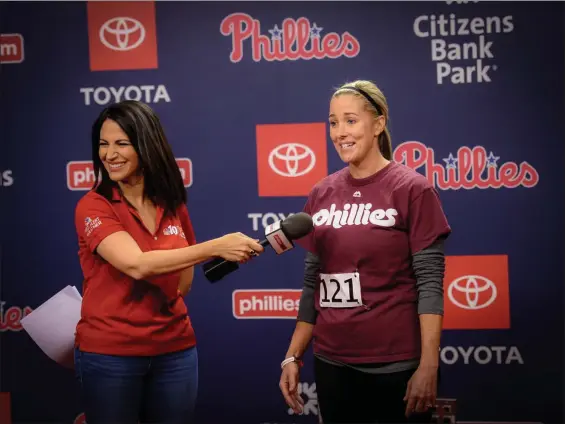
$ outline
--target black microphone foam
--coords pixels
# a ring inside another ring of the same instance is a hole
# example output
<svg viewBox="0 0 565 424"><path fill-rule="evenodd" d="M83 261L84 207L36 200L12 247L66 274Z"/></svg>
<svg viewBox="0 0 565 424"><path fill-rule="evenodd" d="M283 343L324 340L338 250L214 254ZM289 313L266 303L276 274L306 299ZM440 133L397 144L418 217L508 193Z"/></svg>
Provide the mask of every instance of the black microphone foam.
<svg viewBox="0 0 565 424"><path fill-rule="evenodd" d="M284 220L280 222L280 229L286 238L290 241L302 238L308 234L313 230L313 222L311 216L303 212L291 215ZM219 281L228 274L240 268L237 262L228 261L220 256L208 262L203 265L204 274L208 281L212 283ZM259 242L264 247L273 246L267 237Z"/></svg>
<svg viewBox="0 0 565 424"><path fill-rule="evenodd" d="M294 214L288 217L283 221L281 223L281 227L286 235L290 240L294 240L299 239L305 236L310 233L313 229L313 222L311 216L303 212L299 212L301 213Z"/></svg>

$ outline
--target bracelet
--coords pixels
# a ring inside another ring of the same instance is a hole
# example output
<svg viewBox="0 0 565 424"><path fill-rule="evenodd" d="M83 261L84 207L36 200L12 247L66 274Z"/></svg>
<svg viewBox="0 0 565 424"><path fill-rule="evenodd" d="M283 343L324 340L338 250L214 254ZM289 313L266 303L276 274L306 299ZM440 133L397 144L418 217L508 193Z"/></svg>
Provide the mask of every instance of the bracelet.
<svg viewBox="0 0 565 424"><path fill-rule="evenodd" d="M296 362L299 367L302 367L303 365L303 361L299 358L294 356L290 356L292 357L287 358L281 362L281 369L285 367L284 366L292 362Z"/></svg>

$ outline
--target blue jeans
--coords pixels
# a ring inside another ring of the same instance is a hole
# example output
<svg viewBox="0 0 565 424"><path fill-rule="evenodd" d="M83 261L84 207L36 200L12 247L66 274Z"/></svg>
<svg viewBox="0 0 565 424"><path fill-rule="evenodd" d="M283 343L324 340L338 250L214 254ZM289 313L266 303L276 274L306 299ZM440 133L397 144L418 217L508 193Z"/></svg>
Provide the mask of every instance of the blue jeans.
<svg viewBox="0 0 565 424"><path fill-rule="evenodd" d="M75 374L81 385L85 419L88 424L129 424L148 423L171 424L188 424L192 422L198 389L198 360L197 349L194 347L183 351L149 357L115 356L83 352L75 348Z"/></svg>

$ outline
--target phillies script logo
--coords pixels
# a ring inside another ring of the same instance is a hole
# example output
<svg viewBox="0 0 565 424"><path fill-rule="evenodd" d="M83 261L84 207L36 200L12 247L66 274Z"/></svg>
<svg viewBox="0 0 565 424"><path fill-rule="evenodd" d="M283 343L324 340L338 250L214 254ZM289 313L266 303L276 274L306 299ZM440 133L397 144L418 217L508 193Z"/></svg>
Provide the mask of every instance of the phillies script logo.
<svg viewBox="0 0 565 424"><path fill-rule="evenodd" d="M16 306L12 306L5 310L4 311L4 306L6 302L0 300L0 332L13 331L22 331L21 319L30 314L34 310L29 306L22 308Z"/></svg>
<svg viewBox="0 0 565 424"><path fill-rule="evenodd" d="M532 165L524 161L519 164L512 162L506 162L499 164L500 157L494 155L492 151L488 153L484 147L478 146L471 148L464 146L459 148L455 157L450 153L448 157L441 160L446 164L436 163L434 150L417 141L410 141L400 144L394 151L394 161L405 165L415 170L423 167L425 175L432 184L442 190L502 188L515 188L521 186L528 188L534 187L539 181L539 174Z"/></svg>
<svg viewBox="0 0 565 424"><path fill-rule="evenodd" d="M360 45L358 40L348 32L344 32L341 36L333 31L321 36L323 28L319 27L314 22L312 26L309 20L304 17L297 19L288 18L283 21L281 29L276 24L273 29L269 29L270 36L261 34L260 21L244 13L233 13L223 19L220 25L220 31L223 36L232 36L232 50L230 56L230 60L235 63L239 62L243 57L244 40L251 39L252 57L255 62L262 60L271 61L296 60L301 59L333 59L343 56L350 58L357 56L360 51Z"/></svg>

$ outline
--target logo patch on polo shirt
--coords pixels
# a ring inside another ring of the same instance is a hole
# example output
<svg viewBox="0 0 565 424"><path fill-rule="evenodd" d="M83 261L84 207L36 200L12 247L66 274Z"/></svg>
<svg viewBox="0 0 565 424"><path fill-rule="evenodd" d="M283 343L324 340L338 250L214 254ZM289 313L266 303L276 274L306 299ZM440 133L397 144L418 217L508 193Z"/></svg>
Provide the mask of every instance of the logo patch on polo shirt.
<svg viewBox="0 0 565 424"><path fill-rule="evenodd" d="M180 226L170 225L163 230L163 234L166 235L179 235L183 238L186 238L184 233L181 227Z"/></svg>
<svg viewBox="0 0 565 424"><path fill-rule="evenodd" d="M99 217L97 217L93 219L89 217L85 217L85 232L86 236L90 236L90 235L95 228L99 227L102 223Z"/></svg>

